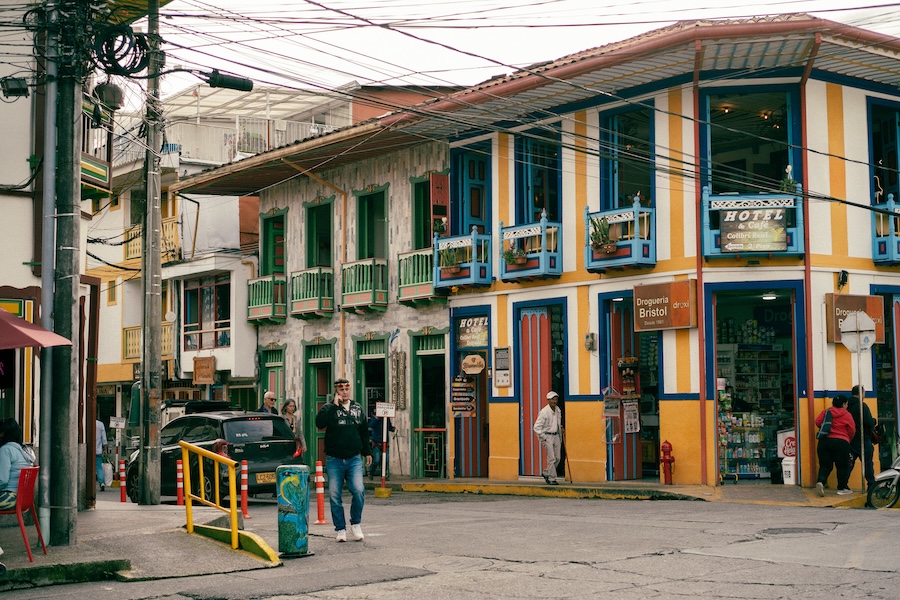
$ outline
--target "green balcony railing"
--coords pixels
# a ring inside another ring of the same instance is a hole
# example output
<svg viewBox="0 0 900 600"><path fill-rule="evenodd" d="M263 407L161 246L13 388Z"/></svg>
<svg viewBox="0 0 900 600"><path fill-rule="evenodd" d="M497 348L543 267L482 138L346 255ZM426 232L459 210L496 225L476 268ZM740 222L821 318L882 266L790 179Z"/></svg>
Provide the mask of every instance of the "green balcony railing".
<svg viewBox="0 0 900 600"><path fill-rule="evenodd" d="M398 274L399 278L398 295L398 302L411 306L436 302L446 302L446 296L435 294L433 281L434 265L434 251L431 247L398 254Z"/></svg>
<svg viewBox="0 0 900 600"><path fill-rule="evenodd" d="M341 310L355 312L383 311L387 309L388 299L388 267L386 259L374 258L370 258L342 264L342 297Z"/></svg>
<svg viewBox="0 0 900 600"><path fill-rule="evenodd" d="M248 301L248 320L255 321L262 321L283 322L286 317L287 309L287 283L285 275L275 274L256 278L248 281L249 296Z"/></svg>
<svg viewBox="0 0 900 600"><path fill-rule="evenodd" d="M320 317L331 317L334 310L334 275L332 267L316 267L291 273L291 293L290 312L291 316L304 319L310 319Z"/></svg>

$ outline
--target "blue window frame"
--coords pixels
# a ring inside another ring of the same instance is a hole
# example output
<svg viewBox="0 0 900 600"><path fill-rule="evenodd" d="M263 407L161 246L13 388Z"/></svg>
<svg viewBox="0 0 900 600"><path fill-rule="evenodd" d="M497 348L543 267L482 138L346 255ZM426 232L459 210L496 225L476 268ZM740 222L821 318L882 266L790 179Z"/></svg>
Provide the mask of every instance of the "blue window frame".
<svg viewBox="0 0 900 600"><path fill-rule="evenodd" d="M600 157L601 179L601 211L633 206L634 198L639 195L644 206L652 206L655 160L653 141L653 110L649 108L629 109L625 111L610 112L601 116Z"/></svg>
<svg viewBox="0 0 900 600"><path fill-rule="evenodd" d="M489 144L482 143L468 147L454 150L452 154L450 229L446 234L463 235L471 232L473 226L480 234L490 233L491 207L490 191L491 187L491 149Z"/></svg>
<svg viewBox="0 0 900 600"><path fill-rule="evenodd" d="M559 135L550 138L545 130L534 136L523 135L516 138L516 215L518 224L539 222L545 210L549 221L561 221L561 163Z"/></svg>

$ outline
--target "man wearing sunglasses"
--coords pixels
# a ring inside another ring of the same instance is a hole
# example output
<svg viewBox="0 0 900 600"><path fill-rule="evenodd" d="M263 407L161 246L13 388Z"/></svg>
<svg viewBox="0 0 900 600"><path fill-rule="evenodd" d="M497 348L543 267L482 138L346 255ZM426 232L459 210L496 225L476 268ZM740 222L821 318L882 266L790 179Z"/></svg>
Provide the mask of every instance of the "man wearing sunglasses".
<svg viewBox="0 0 900 600"><path fill-rule="evenodd" d="M362 513L364 504L363 455L366 468L371 466L372 460L367 419L359 403L350 400L351 390L348 379L340 378L335 381L335 394L333 402L323 405L316 417L316 426L320 429L325 429L324 444L332 518L338 543L347 541L346 519L342 501L342 492L345 481L351 496L350 521L350 536L357 541L362 541L364 537L361 527Z"/></svg>

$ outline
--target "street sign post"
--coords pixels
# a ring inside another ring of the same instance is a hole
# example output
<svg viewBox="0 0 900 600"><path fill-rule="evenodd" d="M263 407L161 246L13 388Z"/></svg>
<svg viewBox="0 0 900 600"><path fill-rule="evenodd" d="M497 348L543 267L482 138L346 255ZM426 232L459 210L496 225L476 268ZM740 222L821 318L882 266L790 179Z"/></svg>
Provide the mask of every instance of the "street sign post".
<svg viewBox="0 0 900 600"><path fill-rule="evenodd" d="M857 354L857 370L859 397L859 425L863 427L863 404L865 396L861 369L862 361L861 357L863 352L869 351L876 338L876 326L874 320L866 313L862 311L847 313L840 325L841 337L841 343L851 352ZM865 435L861 432L859 453L861 468L861 490L864 494L866 490L865 481Z"/></svg>

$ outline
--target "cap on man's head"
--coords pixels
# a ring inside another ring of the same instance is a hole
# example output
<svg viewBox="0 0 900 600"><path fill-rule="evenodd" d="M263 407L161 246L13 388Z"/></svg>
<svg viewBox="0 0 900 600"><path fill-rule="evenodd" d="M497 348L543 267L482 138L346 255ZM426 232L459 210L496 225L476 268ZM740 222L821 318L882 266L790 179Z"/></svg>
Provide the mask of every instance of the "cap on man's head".
<svg viewBox="0 0 900 600"><path fill-rule="evenodd" d="M560 396L555 391L551 391L547 393L546 398L548 400L552 399L553 398L557 398Z"/></svg>
<svg viewBox="0 0 900 600"><path fill-rule="evenodd" d="M272 391L267 391L264 395L264 399L276 399L276 394Z"/></svg>

